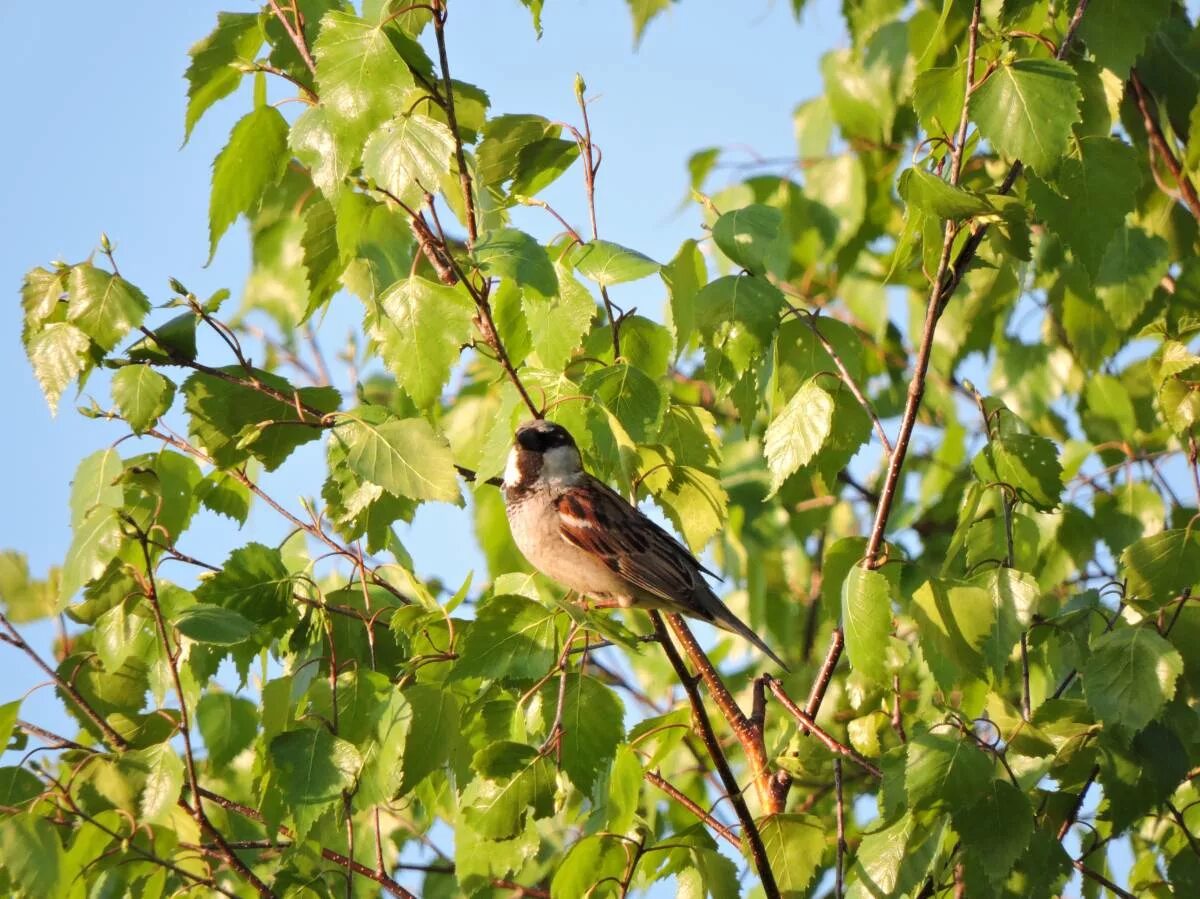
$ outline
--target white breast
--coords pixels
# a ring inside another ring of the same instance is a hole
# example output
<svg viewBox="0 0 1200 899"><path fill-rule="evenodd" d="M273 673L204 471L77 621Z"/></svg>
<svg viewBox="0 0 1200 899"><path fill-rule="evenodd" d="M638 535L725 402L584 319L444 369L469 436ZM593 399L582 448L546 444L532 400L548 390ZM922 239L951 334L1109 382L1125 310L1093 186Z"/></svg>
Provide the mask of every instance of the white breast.
<svg viewBox="0 0 1200 899"><path fill-rule="evenodd" d="M630 594L630 586L603 562L594 556L566 541L561 535L559 517L548 488L542 487L529 492L521 499L508 505L507 512L514 542L533 567L559 584L583 594L603 598L619 598Z"/></svg>

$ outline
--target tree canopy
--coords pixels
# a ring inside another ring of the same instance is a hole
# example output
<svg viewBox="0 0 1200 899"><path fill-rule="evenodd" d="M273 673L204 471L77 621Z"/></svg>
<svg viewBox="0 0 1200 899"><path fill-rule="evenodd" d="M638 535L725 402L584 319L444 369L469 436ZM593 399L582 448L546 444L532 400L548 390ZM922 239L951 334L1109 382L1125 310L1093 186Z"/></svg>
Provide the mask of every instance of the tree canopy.
<svg viewBox="0 0 1200 899"><path fill-rule="evenodd" d="M574 120L493 111L486 85L454 79L455 2L270 0L256 12L223 12L186 60L185 136L220 101L246 106L212 165L208 254L248 226L252 269L244 287L198 296L182 272L162 272L167 288L130 283L107 236L82 261L31 268L21 285L22 343L51 410L88 384L105 388L77 412L124 425L123 438L82 460L71 481L72 540L60 565L40 575L16 549L0 553L0 637L10 661L42 672L76 727L60 734L37 722L19 697L0 705L10 764L0 767L0 891L39 898L111 895L601 897L675 889L678 895L1055 897L1073 877L1084 895L1188 896L1200 893L1200 607L1191 594L1199 581L1200 261L1200 33L1177 0L844 0L849 45L823 57L824 92L793 109L797 155L727 178L722 147L700 148L685 164L704 225L664 261L624 244L596 216L604 138L589 122L590 87L577 77ZM732 636L698 631L677 615L597 612L531 570L512 542L497 484L516 425L542 415L567 427L591 471L666 523L725 578L718 592L790 665L784 672ZM487 565L459 584L423 577L396 529L435 502L468 506L477 541ZM311 500L271 494L261 480L310 442L325 452ZM361 308L361 339L332 362L318 348L324 310L343 291ZM193 522L203 508L239 540L224 559L196 555ZM560 177L577 183L589 215L573 223L543 198ZM291 536L274 544L239 531L254 506L281 517ZM48 618L64 622L50 654L29 642L20 626ZM637 38L670 0L627 0ZM662 309L627 309L625 284L653 283ZM543 0L488 10L527 18L540 34ZM544 213L528 231L513 223L518 206ZM677 16L714 15L700 3L679 3ZM733 64L756 66L754 47L737 47Z"/></svg>

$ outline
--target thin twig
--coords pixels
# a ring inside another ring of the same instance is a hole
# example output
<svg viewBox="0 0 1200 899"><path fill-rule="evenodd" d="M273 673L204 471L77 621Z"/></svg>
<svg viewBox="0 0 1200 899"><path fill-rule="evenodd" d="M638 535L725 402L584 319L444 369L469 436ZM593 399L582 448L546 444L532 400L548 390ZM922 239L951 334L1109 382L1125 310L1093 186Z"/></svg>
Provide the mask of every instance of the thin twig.
<svg viewBox="0 0 1200 899"><path fill-rule="evenodd" d="M851 375L845 363L833 345L819 329L816 316L809 311L789 304L790 311L799 320L805 323L837 367L841 379L852 395L869 417L886 454L891 457L893 448L874 406Z"/></svg>
<svg viewBox="0 0 1200 899"><path fill-rule="evenodd" d="M656 771L647 771L643 774L647 781L661 790L677 802L692 812L695 816L732 846L740 851L741 843L736 834L725 825L667 781Z"/></svg>
<svg viewBox="0 0 1200 899"><path fill-rule="evenodd" d="M376 883L390 894L401 899L417 899L417 897L394 880L333 850L321 847L321 856L339 865ZM200 795L227 810L263 825L268 824L263 815L258 811L207 789L201 788ZM278 824L277 831L290 838L294 837L291 830L285 826Z"/></svg>
<svg viewBox="0 0 1200 899"><path fill-rule="evenodd" d="M1129 80L1152 147L1165 164L1176 182L1186 205L1194 218L1200 221L1200 198L1195 187L1169 145L1156 116L1150 105L1151 98L1136 70L1130 70Z"/></svg>
<svg viewBox="0 0 1200 899"><path fill-rule="evenodd" d="M0 627L8 633L0 635L0 642L6 642L24 652L56 685L100 731L105 741L114 749L121 751L129 749L129 743L109 725L107 721L88 703L73 685L52 669L22 637L4 614L0 612Z"/></svg>
<svg viewBox="0 0 1200 899"><path fill-rule="evenodd" d="M1093 869L1086 866L1079 860L1072 860L1073 867L1077 870L1085 877L1094 881L1107 889L1120 899L1138 899L1135 895L1119 887L1108 878Z"/></svg>
<svg viewBox="0 0 1200 899"><path fill-rule="evenodd" d="M267 0L273 13L293 43L306 66L315 76L316 72L316 65L304 34L302 20L297 9L295 23L291 22L280 7L277 0Z"/></svg>
<svg viewBox="0 0 1200 899"><path fill-rule="evenodd" d="M1100 766L1096 764L1092 769L1082 786L1076 799L1057 832L1056 837L1059 841L1063 840L1072 826L1076 821L1084 803L1087 793L1099 774Z"/></svg>
<svg viewBox="0 0 1200 899"><path fill-rule="evenodd" d="M145 576L139 576L143 593L151 610L160 642L171 673L173 685L179 707L179 731L182 738L186 772L189 786L195 802L193 816L201 829L207 831L221 849L225 861L265 899L276 895L228 845L225 836L208 820L199 791L199 781L191 738L190 715L178 667L178 653L173 649L158 597L153 561L146 534L129 519L125 522L136 528L145 568Z"/></svg>
<svg viewBox="0 0 1200 899"><path fill-rule="evenodd" d="M852 748L840 742L816 723L814 719L803 710L788 696L780 682L771 676L766 675L768 687L777 699L805 730L812 733L829 749L837 755L852 761L877 779L883 777L880 769Z"/></svg>
<svg viewBox="0 0 1200 899"><path fill-rule="evenodd" d="M842 763L840 758L834 760L834 779L836 818L837 836L837 845L835 869L835 899L841 899L844 893L843 879L844 875L844 860L847 847L845 832L844 803L842 775Z"/></svg>
<svg viewBox="0 0 1200 899"><path fill-rule="evenodd" d="M448 13L445 0L437 0L433 16L433 20L445 95L444 107L454 143L455 154L464 201L467 233L467 249L472 249L478 238L474 193L470 176L467 166L463 144L457 124L452 81L449 68L445 37L445 24Z"/></svg>

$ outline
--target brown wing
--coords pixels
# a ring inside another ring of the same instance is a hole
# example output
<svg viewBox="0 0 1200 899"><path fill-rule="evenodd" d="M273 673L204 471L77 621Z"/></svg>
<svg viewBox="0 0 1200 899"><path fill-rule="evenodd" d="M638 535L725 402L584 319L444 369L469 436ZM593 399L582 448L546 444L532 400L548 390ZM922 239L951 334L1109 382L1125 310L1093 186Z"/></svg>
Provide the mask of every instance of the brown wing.
<svg viewBox="0 0 1200 899"><path fill-rule="evenodd" d="M601 559L613 570L636 586L648 592L679 603L694 605L693 595L698 586L705 586L699 572L711 573L677 540L600 481L589 477L587 484L568 488L555 498L561 534L565 540Z"/></svg>

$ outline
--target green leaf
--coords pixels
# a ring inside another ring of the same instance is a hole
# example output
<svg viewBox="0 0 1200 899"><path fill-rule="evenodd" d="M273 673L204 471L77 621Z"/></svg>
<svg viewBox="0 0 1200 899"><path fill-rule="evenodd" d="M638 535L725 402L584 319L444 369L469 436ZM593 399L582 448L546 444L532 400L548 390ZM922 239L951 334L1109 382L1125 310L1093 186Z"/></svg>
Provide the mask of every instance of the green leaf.
<svg viewBox="0 0 1200 899"><path fill-rule="evenodd" d="M676 355L685 351L691 339L695 320L695 296L707 279L706 268L702 253L694 240L689 239L684 241L675 257L660 270L660 276L667 288L669 298L663 320L674 333Z"/></svg>
<svg viewBox="0 0 1200 899"><path fill-rule="evenodd" d="M646 28L650 21L669 7L674 0L626 0L629 6L634 28L634 44L635 48L639 45L644 35Z"/></svg>
<svg viewBox="0 0 1200 899"><path fill-rule="evenodd" d="M1001 435L992 440L976 458L972 466L980 480L986 483L1003 483L1012 488L1022 501L1029 503L1041 511L1050 511L1057 507L1062 490L1062 468L1057 457L1057 449L1051 440L1035 435L1012 433Z"/></svg>
<svg viewBox="0 0 1200 899"><path fill-rule="evenodd" d="M573 276L566 267L555 265L559 291L550 297L534 291L522 291L522 308L537 357L543 367L554 372L561 371L581 344L597 312L597 306L591 295Z"/></svg>
<svg viewBox="0 0 1200 899"><path fill-rule="evenodd" d="M64 561L59 589L60 605L69 602L81 587L101 575L120 548L123 539L121 526L114 509L107 506L98 506L82 518L74 530L74 535Z"/></svg>
<svg viewBox="0 0 1200 899"><path fill-rule="evenodd" d="M172 622L182 634L193 640L204 643L229 646L240 644L256 634L258 628L255 624L233 609L205 603L199 603L181 609Z"/></svg>
<svg viewBox="0 0 1200 899"><path fill-rule="evenodd" d="M628 863L628 856L623 844L614 834L596 834L585 837L572 845L555 869L550 891L551 899L572 899L614 897L618 895L618 888Z"/></svg>
<svg viewBox="0 0 1200 899"><path fill-rule="evenodd" d="M15 809L40 797L43 791L42 783L27 769L14 766L0 767L0 802L9 809ZM10 703L5 708L18 704ZM9 740L5 738L6 746ZM641 779L639 773L639 785Z"/></svg>
<svg viewBox="0 0 1200 899"><path fill-rule="evenodd" d="M858 138L876 145L890 140L895 117L897 92L894 75L886 52L873 55L869 62L851 49L840 49L825 53L820 62L823 81L831 112L844 137L851 140Z"/></svg>
<svg viewBox="0 0 1200 899"><path fill-rule="evenodd" d="M195 360L197 352L196 343L196 330L197 316L191 312L185 312L169 320L161 326L151 331L152 336L144 337L128 349L128 356L131 361L142 362L170 362L178 360L189 362Z"/></svg>
<svg viewBox="0 0 1200 899"><path fill-rule="evenodd" d="M1122 226L1126 216L1134 207L1142 176L1142 166L1135 149L1118 139L1106 136L1085 138L1079 141L1079 157L1064 159L1051 179L1050 170L1029 177L1028 191L1039 216L1051 231L1063 240L1095 280L1105 259L1106 251ZM1088 215L1079 215L1079 209L1087 209Z"/></svg>
<svg viewBox="0 0 1200 899"><path fill-rule="evenodd" d="M391 286L380 298L368 320L368 332L380 345L382 360L397 378L397 382L420 408L429 408L439 400L443 388L471 332L474 304L463 292L414 275Z"/></svg>
<svg viewBox="0 0 1200 899"><path fill-rule="evenodd" d="M1142 228L1121 228L1107 247L1095 280L1097 295L1116 326L1124 332L1133 325L1169 268L1170 260L1168 244L1162 237L1149 235Z"/></svg>
<svg viewBox="0 0 1200 899"><path fill-rule="evenodd" d="M939 848L943 827L941 817L932 825L931 830L924 830L919 826L911 813L906 813L896 821L865 835L859 847L849 870L849 885L846 893L847 899L874 899L881 896L896 896L912 894L925 879Z"/></svg>
<svg viewBox="0 0 1200 899"><path fill-rule="evenodd" d="M216 769L225 768L233 759L250 746L258 731L259 718L256 705L251 701L222 692L206 692L200 699L196 707L196 717L207 754L208 765Z"/></svg>
<svg viewBox="0 0 1200 899"><path fill-rule="evenodd" d="M778 314L785 304L782 293L763 279L750 276L725 276L709 283L697 292L694 299L695 325L704 345L729 362L735 372L740 376L765 353L777 327Z"/></svg>
<svg viewBox="0 0 1200 899"><path fill-rule="evenodd" d="M196 490L196 497L204 507L213 512L231 519L241 525L245 524L249 514L252 495L248 486L227 473L215 470L208 474Z"/></svg>
<svg viewBox="0 0 1200 899"><path fill-rule="evenodd" d="M1072 125L1080 120L1078 106L1082 96L1073 70L1067 63L1055 60L1030 58L1001 65L971 94L970 112L982 135L1004 155L1020 160L1041 174L1053 170L1066 148Z"/></svg>
<svg viewBox="0 0 1200 899"><path fill-rule="evenodd" d="M1172 646L1151 627L1121 626L1094 639L1081 670L1084 693L1089 706L1105 724L1118 724L1137 732L1153 720L1175 694L1176 682L1183 669L1182 657Z"/></svg>
<svg viewBox="0 0 1200 899"><path fill-rule="evenodd" d="M320 309L324 308L340 285L340 277L346 264L337 244L336 214L331 203L322 197L314 197L303 212L304 231L300 241L308 289L308 299L299 323L305 322Z"/></svg>
<svg viewBox="0 0 1200 899"><path fill-rule="evenodd" d="M316 79L322 104L340 156L349 169L360 159L368 136L379 126L407 108L406 96L414 84L413 77L382 25L375 25L348 12L331 11L322 19L320 34L313 47L316 64ZM388 4L382 4L379 15L388 16Z"/></svg>
<svg viewBox="0 0 1200 899"><path fill-rule="evenodd" d="M1197 534L1190 529L1170 529L1154 535L1136 540L1122 554L1120 560L1127 577L1126 594L1129 598L1143 601L1155 608L1161 607L1200 581L1200 545Z"/></svg>
<svg viewBox="0 0 1200 899"><path fill-rule="evenodd" d="M209 214L210 222L210 260L214 255L221 237L239 215L250 215L256 211L266 191L282 177L290 156L288 149L288 123L276 108L269 106L259 106L235 123L228 142L214 160Z"/></svg>
<svg viewBox="0 0 1200 899"><path fill-rule="evenodd" d="M996 214L996 209L987 198L979 194L952 185L921 168L909 168L901 174L898 187L900 195L909 205L939 218L956 220L979 215Z"/></svg>
<svg viewBox="0 0 1200 899"><path fill-rule="evenodd" d="M293 123L289 132L288 145L299 160L309 167L313 182L330 202L337 198L352 167L352 161L338 141L327 110L323 105L307 108Z"/></svg>
<svg viewBox="0 0 1200 899"><path fill-rule="evenodd" d="M58 583L59 569L52 568L49 576L45 581L31 579L27 560L24 554L9 550L0 551L0 605L11 622L24 623L49 617L58 611Z"/></svg>
<svg viewBox="0 0 1200 899"><path fill-rule="evenodd" d="M368 406L357 410L354 417L341 417L333 430L333 435L345 448L349 465L361 478L376 484L398 497L408 497L419 500L438 500L455 503L461 501L454 464L448 444L425 419L415 418L402 419L374 413Z"/></svg>
<svg viewBox="0 0 1200 899"><path fill-rule="evenodd" d="M462 794L460 807L469 826L482 837L489 839L505 839L519 832L528 816L538 819L554 813L554 765L532 747L514 742L500 741L490 745L476 754L471 766L479 773Z"/></svg>
<svg viewBox="0 0 1200 899"><path fill-rule="evenodd" d="M563 729L560 746L563 769L579 791L589 795L599 775L611 761L625 733L623 724L624 708L616 693L594 678L571 674L567 676L563 700L561 725ZM541 692L541 707L542 727L548 735L556 713L560 682L555 677L544 685Z"/></svg>
<svg viewBox="0 0 1200 899"><path fill-rule="evenodd" d="M882 682L886 675L885 659L892 625L892 613L888 580L877 571L855 565L850 570L844 582L841 593L842 618L848 656L854 669L871 681Z"/></svg>
<svg viewBox="0 0 1200 899"><path fill-rule="evenodd" d="M506 680L533 680L547 673L557 657L559 629L554 611L521 596L502 595L493 597L480 606L475 619L460 640L459 657L453 669L453 679L476 677Z"/></svg>
<svg viewBox="0 0 1200 899"><path fill-rule="evenodd" d="M65 854L55 826L45 817L30 813L14 815L0 820L0 857L4 857L7 880L25 896L55 896L60 888L60 881L64 874Z"/></svg>
<svg viewBox="0 0 1200 899"><path fill-rule="evenodd" d="M1034 832L1034 817L1033 808L1027 796L1009 782L997 779L991 782L978 800L964 810L956 812L953 817L954 827L961 838L969 865L981 869L993 884L1000 884L1010 875L1016 862L1024 853Z"/></svg>
<svg viewBox="0 0 1200 899"><path fill-rule="evenodd" d="M140 324L150 307L149 301L139 289L122 278L83 262L72 269L69 282L67 319L105 351L111 350L129 331Z"/></svg>
<svg viewBox="0 0 1200 899"><path fill-rule="evenodd" d="M275 785L281 792L282 800L291 810L295 818L297 839L304 839L311 826L325 811L341 804L343 792L352 788L362 764L362 759L354 745L334 736L323 726L285 731L273 739L269 746L271 762L280 775Z"/></svg>
<svg viewBox="0 0 1200 899"><path fill-rule="evenodd" d="M813 816L798 814L775 814L759 820L759 832L781 896L796 899L807 895L806 890L821 862L826 846L826 827Z"/></svg>
<svg viewBox="0 0 1200 899"><path fill-rule="evenodd" d="M90 340L84 332L72 325L64 322L56 322L43 329L28 342L26 349L33 371L47 401L52 414L56 413L60 397L65 388L82 373L89 363Z"/></svg>
<svg viewBox="0 0 1200 899"><path fill-rule="evenodd" d="M966 67L962 63L950 66L930 68L920 73L916 78L913 88L913 105L921 125L928 134L954 136L958 127L963 104Z"/></svg>
<svg viewBox="0 0 1200 899"><path fill-rule="evenodd" d="M987 662L983 653L996 625L997 605L986 590L976 585L937 579L925 582L913 595L911 610L917 624L922 652L939 687L946 692L962 688L964 679L987 680Z"/></svg>
<svg viewBox="0 0 1200 899"><path fill-rule="evenodd" d="M136 761L146 767L146 776L139 807L141 823L154 824L163 824L179 801L184 781L184 762L169 743L162 743L134 753Z"/></svg>
<svg viewBox="0 0 1200 899"><path fill-rule="evenodd" d="M1092 0L1080 22L1079 35L1100 64L1111 70L1122 80L1126 79L1132 66L1140 54L1150 35L1161 21L1168 16L1172 5L1170 0L1149 0L1135 5L1119 0Z"/></svg>
<svg viewBox="0 0 1200 899"><path fill-rule="evenodd" d="M454 148L454 137L445 125L420 113L411 113L383 125L371 135L363 150L363 172L380 186L404 202L414 206L419 205L426 193L435 193L442 177L448 173Z"/></svg>
<svg viewBox="0 0 1200 899"><path fill-rule="evenodd" d="M431 773L440 769L453 758L465 723L461 719L460 704L453 694L438 686L414 684L404 690L404 696L413 710L409 731L419 738L405 740L403 756L403 777L399 792L407 793Z"/></svg>
<svg viewBox="0 0 1200 899"><path fill-rule="evenodd" d="M194 126L213 104L232 93L241 83L243 73L236 64L253 60L264 39L259 13L217 12L217 26L210 34L193 45L188 51L191 61L184 75L188 83L188 100L185 121L184 144L188 140Z"/></svg>
<svg viewBox="0 0 1200 899"><path fill-rule="evenodd" d="M751 205L725 213L719 217L712 227L713 238L719 248L732 262L755 275L772 274L784 277L789 259L789 247L786 234L783 229L783 216L779 209L761 204Z"/></svg>
<svg viewBox="0 0 1200 899"><path fill-rule="evenodd" d="M958 811L966 810L983 795L992 779L993 764L985 753L974 745L974 741L951 732L922 733L911 739L908 745L905 778L907 797L912 808Z"/></svg>
<svg viewBox="0 0 1200 899"><path fill-rule="evenodd" d="M585 277L603 287L641 279L656 273L661 269L661 265L643 254L611 242L597 239L586 244L578 245L570 252L570 263Z"/></svg>
<svg viewBox="0 0 1200 899"><path fill-rule="evenodd" d="M815 378L806 382L792 397L767 427L764 440L764 452L771 475L771 494L776 493L789 476L813 460L831 433L834 404L833 398L817 384Z"/></svg>
<svg viewBox="0 0 1200 899"><path fill-rule="evenodd" d="M478 147L476 171L481 184L498 203L506 202L502 186L506 182L515 179L521 169L521 155L525 148L532 146L544 139L556 139L562 130L541 116L520 114L508 114L494 117L484 124L482 133L483 137ZM530 166L532 159L526 156L526 178L532 179L536 173ZM540 157L542 153L535 151L535 156Z"/></svg>
<svg viewBox="0 0 1200 899"><path fill-rule="evenodd" d="M72 529L78 528L88 513L98 506L121 508L124 498L123 491L118 481L124 471L120 455L114 447L95 452L84 458L77 467L75 476L71 483L70 505Z"/></svg>
<svg viewBox="0 0 1200 899"><path fill-rule="evenodd" d="M324 415L338 409L342 395L335 389L328 387L307 387L298 389L279 376L257 369L248 372L240 366L227 366L218 371L238 381L249 378L289 400L282 400L253 387L234 382L214 374L196 372L182 384L186 410L189 414L189 431L221 468L231 468L253 456L270 472L278 468L297 447L320 437L323 430L315 425L313 413L306 411L302 420L299 415L296 401Z"/></svg>
<svg viewBox="0 0 1200 899"><path fill-rule="evenodd" d="M474 246L474 257L481 270L488 275L512 279L518 286L531 289L544 296L553 296L559 289L554 266L547 251L533 238L524 232L514 229L500 229L482 234Z"/></svg>
<svg viewBox="0 0 1200 899"><path fill-rule="evenodd" d="M204 579L194 591L198 602L234 612L241 618L259 625L277 625L291 607L293 587L292 579L279 551L258 543L251 543L232 551L219 571ZM194 622L204 636L196 639L236 640L237 634L246 629L236 618L207 616Z"/></svg>
<svg viewBox="0 0 1200 899"><path fill-rule="evenodd" d="M156 372L149 365L123 366L113 377L111 387L114 399L123 416L135 433L141 433L152 427L170 407L175 397L175 384Z"/></svg>
<svg viewBox="0 0 1200 899"><path fill-rule="evenodd" d="M634 441L638 443L652 442L661 427L666 407L666 398L658 383L639 368L622 362L595 370L584 379L580 389L586 394L592 395L611 411Z"/></svg>
<svg viewBox="0 0 1200 899"><path fill-rule="evenodd" d="M517 197L530 197L534 196L562 175L581 154L577 141L544 136L520 147L509 193Z"/></svg>

